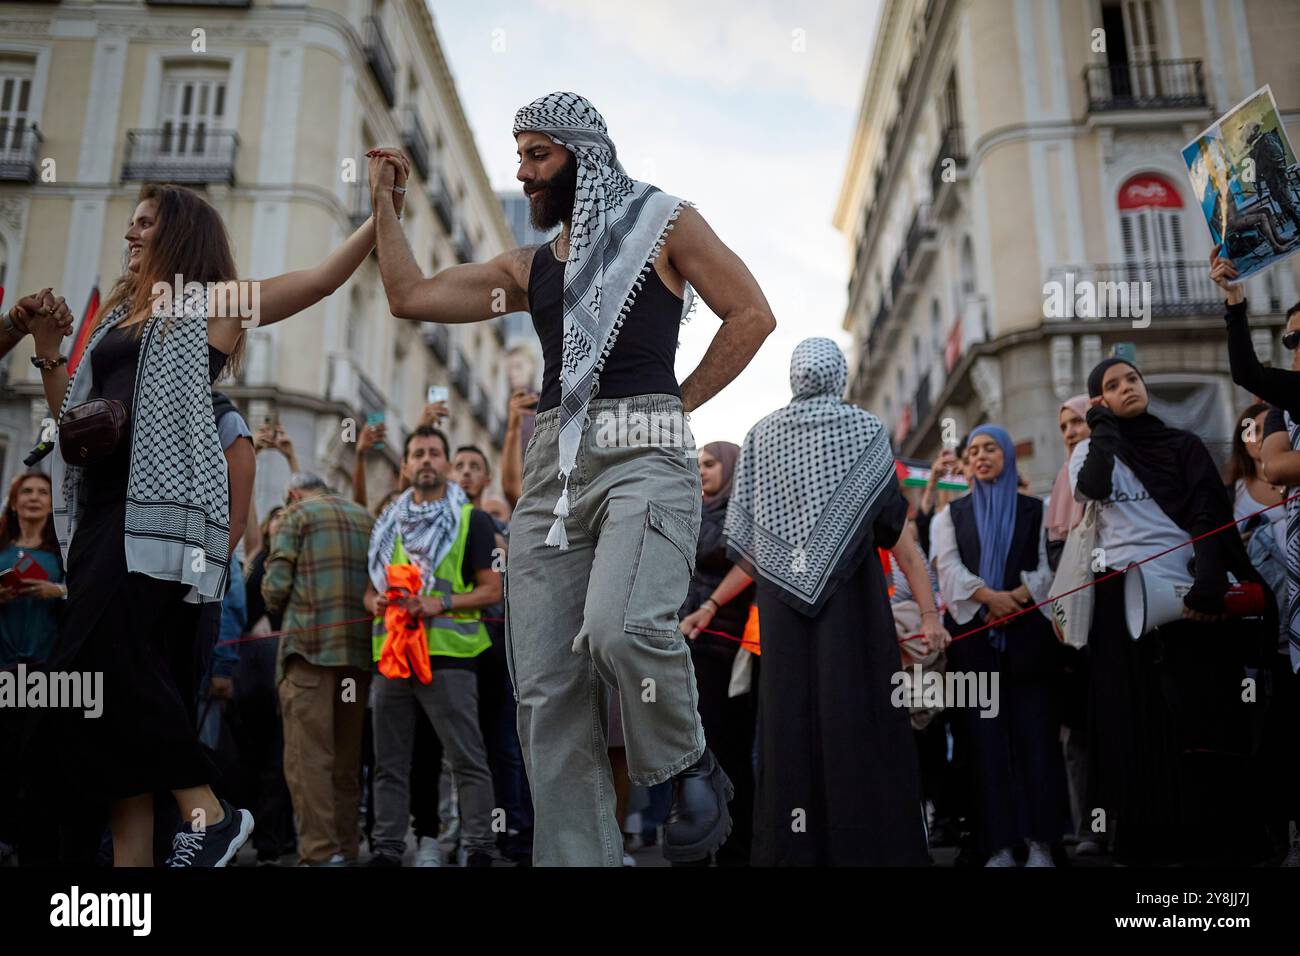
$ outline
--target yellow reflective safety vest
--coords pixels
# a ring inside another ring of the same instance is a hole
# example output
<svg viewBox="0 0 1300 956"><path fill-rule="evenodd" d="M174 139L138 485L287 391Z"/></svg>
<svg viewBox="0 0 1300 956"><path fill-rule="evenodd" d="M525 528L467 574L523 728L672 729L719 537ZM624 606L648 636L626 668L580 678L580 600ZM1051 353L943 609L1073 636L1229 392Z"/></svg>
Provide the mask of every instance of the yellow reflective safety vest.
<svg viewBox="0 0 1300 956"><path fill-rule="evenodd" d="M462 658L475 657L490 647L490 638L482 621L481 609L452 612L422 619L430 654ZM468 537L472 504L466 503L462 508L457 536L450 550L435 569L433 582L425 581L423 594L468 593L475 585L462 580L462 566ZM387 633L382 615L374 617L372 624L372 657L378 663ZM399 531L389 564L411 563L402 543Z"/></svg>

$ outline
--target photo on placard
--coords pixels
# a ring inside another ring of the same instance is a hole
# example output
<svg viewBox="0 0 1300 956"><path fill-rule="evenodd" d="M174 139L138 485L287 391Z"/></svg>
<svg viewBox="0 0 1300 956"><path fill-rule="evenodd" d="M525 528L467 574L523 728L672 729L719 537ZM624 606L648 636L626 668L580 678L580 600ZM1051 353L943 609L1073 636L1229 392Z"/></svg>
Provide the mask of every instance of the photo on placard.
<svg viewBox="0 0 1300 956"><path fill-rule="evenodd" d="M1233 260L1242 280L1300 251L1300 167L1280 117L1269 86L1264 86L1221 117L1183 148L1183 158L1214 243L1223 246L1219 254Z"/></svg>

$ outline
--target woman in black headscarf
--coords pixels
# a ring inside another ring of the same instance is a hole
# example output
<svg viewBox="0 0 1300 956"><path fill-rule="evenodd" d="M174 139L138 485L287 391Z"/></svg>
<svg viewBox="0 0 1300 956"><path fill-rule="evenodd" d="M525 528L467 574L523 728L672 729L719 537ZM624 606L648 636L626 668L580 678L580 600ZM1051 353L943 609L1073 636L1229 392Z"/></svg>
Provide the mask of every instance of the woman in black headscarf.
<svg viewBox="0 0 1300 956"><path fill-rule="evenodd" d="M756 715L756 684L751 673L751 691L730 697L733 670L756 590L750 582L735 596L718 587L734 566L726 551L723 529L740 447L730 442L712 442L702 447L698 459L703 497L695 572L680 613L683 633L691 640L690 649L699 697L698 708L709 745L736 789L730 812L735 825L729 838L717 852L718 865L743 865L749 862L752 829L753 789L752 755Z"/></svg>
<svg viewBox="0 0 1300 956"><path fill-rule="evenodd" d="M1096 539L1107 570L1119 570L1171 548L1170 553L1142 565L1143 579L1188 582L1182 619L1165 624L1134 641L1129 637L1125 614L1125 576L1112 577L1096 585L1094 617L1088 643L1092 805L1095 826L1113 837L1117 859L1130 863L1227 862L1257 858L1262 849L1257 817L1250 809L1250 704L1242 701L1244 662L1253 656L1252 639L1276 627L1275 609L1267 608L1273 624L1222 623L1230 573L1239 581L1259 581L1233 524L1233 506L1206 447L1194 434L1169 427L1149 413L1146 383L1133 364L1113 357L1100 363L1088 377L1090 438L1077 444L1069 465L1076 498L1100 502ZM1191 547L1177 546L1199 537Z"/></svg>

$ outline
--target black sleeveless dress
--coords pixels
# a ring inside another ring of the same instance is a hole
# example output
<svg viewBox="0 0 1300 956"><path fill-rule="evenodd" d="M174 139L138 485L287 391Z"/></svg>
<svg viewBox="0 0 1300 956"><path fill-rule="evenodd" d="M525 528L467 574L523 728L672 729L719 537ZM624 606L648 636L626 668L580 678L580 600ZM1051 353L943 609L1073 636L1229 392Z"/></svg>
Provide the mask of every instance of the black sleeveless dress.
<svg viewBox="0 0 1300 956"><path fill-rule="evenodd" d="M62 625L48 665L51 670L103 673L101 717L85 718L81 710L49 711L53 718L41 731L36 764L55 758L51 778L73 802L115 800L146 793L210 784L215 772L197 737L195 705L199 676L194 652L200 605L183 601L190 586L127 571L125 551L125 512L130 463L130 421L126 437L114 455L85 469L85 506L69 550L67 581L69 592ZM132 408L141 340L136 330L117 327L106 333L89 357L94 374L90 397L118 399ZM209 378L215 382L228 356L209 344Z"/></svg>

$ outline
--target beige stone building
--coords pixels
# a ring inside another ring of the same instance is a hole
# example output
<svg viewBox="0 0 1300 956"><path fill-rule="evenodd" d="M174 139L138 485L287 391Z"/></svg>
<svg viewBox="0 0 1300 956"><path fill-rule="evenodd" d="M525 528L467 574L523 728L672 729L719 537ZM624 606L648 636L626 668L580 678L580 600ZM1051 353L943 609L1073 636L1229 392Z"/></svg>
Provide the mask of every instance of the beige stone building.
<svg viewBox="0 0 1300 956"><path fill-rule="evenodd" d="M49 285L65 296L79 318L96 283L105 294L124 268L124 234L142 181L171 181L200 190L224 217L243 277L266 277L318 263L369 215L365 150L376 144L402 144L414 162L403 225L426 275L458 262L487 258L515 244L498 198L490 188L425 0L315 0L305 3L270 0L122 0L93 3L68 1L0 5L0 278L10 305L15 294ZM429 384L450 385L451 442L479 444L495 462L504 429L507 393L505 322L445 326L407 322L390 315L373 254L344 286L315 307L275 327L249 330L245 372L218 386L236 400L253 427L270 417L285 424L304 468L318 471L340 490L349 486L354 456L344 425L384 413L390 447L368 459L372 503L393 485L401 440L418 419ZM16 473L46 411L28 341L9 357L0 399L0 440L4 480ZM281 498L287 471L280 455L259 455L258 510Z"/></svg>
<svg viewBox="0 0 1300 956"><path fill-rule="evenodd" d="M885 0L835 219L852 246L846 329L853 338L851 396L886 421L901 455L929 458L942 447L945 421L957 437L986 420L1006 425L1017 444L1021 470L1037 493L1046 492L1064 457L1055 414L1061 400L1083 391L1090 367L1115 348L1132 349L1151 386L1154 412L1203 436L1217 454L1224 452L1236 415L1250 399L1229 382L1221 293L1208 279L1210 239L1179 153L1212 120L1267 82L1293 143L1300 143L1300 4L1292 0ZM1150 282L1149 326L1129 315L1073 318L1045 315L1048 283ZM1299 256L1247 283L1257 346L1278 364L1290 362L1278 339L1285 308L1300 298Z"/></svg>

